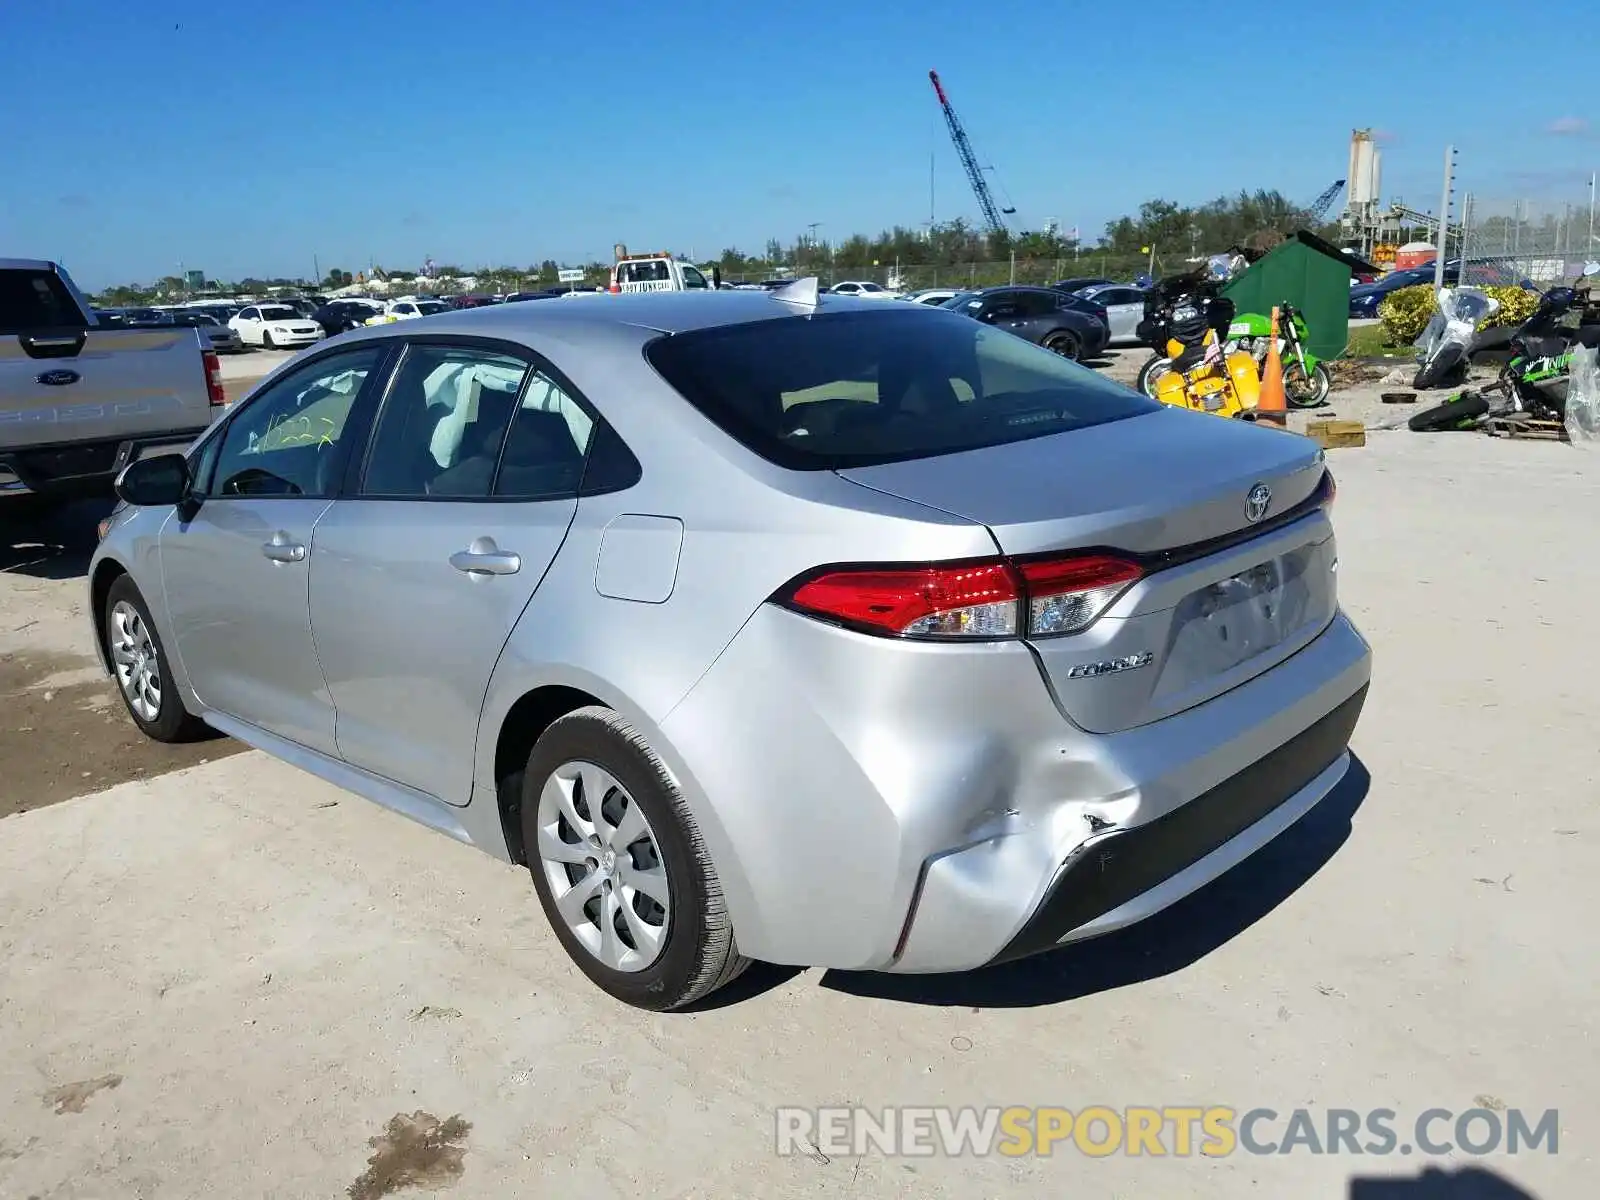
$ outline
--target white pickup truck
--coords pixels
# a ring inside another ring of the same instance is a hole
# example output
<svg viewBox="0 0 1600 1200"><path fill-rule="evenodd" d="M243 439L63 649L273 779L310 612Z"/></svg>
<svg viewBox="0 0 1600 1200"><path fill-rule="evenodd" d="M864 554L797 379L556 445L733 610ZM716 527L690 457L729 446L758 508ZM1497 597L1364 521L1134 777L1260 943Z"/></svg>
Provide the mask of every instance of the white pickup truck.
<svg viewBox="0 0 1600 1200"><path fill-rule="evenodd" d="M46 502L106 493L122 467L135 459L183 448L208 427L226 404L219 361L194 327L104 328L64 269L49 261L0 258L0 514L19 508L19 499Z"/></svg>

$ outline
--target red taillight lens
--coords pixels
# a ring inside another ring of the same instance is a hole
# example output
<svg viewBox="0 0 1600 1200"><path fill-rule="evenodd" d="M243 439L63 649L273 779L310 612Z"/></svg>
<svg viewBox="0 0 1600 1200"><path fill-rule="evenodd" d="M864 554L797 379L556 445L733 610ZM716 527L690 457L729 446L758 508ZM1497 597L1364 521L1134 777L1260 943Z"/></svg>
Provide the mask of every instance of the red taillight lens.
<svg viewBox="0 0 1600 1200"><path fill-rule="evenodd" d="M994 560L899 569L841 568L810 578L787 594L788 607L870 633L922 640L992 639L1057 636L1080 632L1094 622L1144 572L1136 563L1108 556L1078 556L1018 563Z"/></svg>
<svg viewBox="0 0 1600 1200"><path fill-rule="evenodd" d="M1319 486L1318 503L1325 509L1331 509L1336 498L1337 490L1336 481L1331 471L1326 470Z"/></svg>
<svg viewBox="0 0 1600 1200"><path fill-rule="evenodd" d="M1144 574L1139 564L1109 556L1086 556L1021 563L1018 567L1025 581L1028 604L1028 630L1030 636L1064 635L1079 632L1088 627L1130 586Z"/></svg>
<svg viewBox="0 0 1600 1200"><path fill-rule="evenodd" d="M1014 637L1018 634L1019 580L1005 562L990 562L882 570L842 570L823 574L799 586L790 597L791 605L806 612L845 623L867 631L914 638L981 638Z"/></svg>
<svg viewBox="0 0 1600 1200"><path fill-rule="evenodd" d="M227 400L222 378L222 371L219 356L213 351L206 351L202 354L207 381L209 406L218 407L226 405Z"/></svg>

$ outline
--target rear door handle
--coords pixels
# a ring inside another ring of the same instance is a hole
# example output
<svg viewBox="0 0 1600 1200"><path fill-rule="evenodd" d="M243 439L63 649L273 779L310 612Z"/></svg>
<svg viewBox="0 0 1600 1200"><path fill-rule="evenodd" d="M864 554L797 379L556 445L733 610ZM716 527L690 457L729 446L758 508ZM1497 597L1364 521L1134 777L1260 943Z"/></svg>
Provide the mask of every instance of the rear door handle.
<svg viewBox="0 0 1600 1200"><path fill-rule="evenodd" d="M306 555L306 549L304 545L293 541L287 533L280 531L275 533L272 539L262 545L262 554L270 560L287 563L304 561Z"/></svg>
<svg viewBox="0 0 1600 1200"><path fill-rule="evenodd" d="M513 552L500 550L494 540L488 537L474 538L467 549L456 552L450 556L449 563L454 569L470 575L511 575L520 571L521 563L520 555Z"/></svg>

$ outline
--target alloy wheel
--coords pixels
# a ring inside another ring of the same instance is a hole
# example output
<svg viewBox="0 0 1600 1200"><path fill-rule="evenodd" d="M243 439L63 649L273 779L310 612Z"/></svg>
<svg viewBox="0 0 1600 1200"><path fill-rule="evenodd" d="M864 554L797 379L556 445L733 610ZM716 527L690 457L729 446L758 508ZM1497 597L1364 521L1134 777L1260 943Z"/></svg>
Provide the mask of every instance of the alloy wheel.
<svg viewBox="0 0 1600 1200"><path fill-rule="evenodd" d="M136 607L124 599L114 606L111 613L109 643L117 681L129 706L142 721L153 723L159 718L162 699L162 680L158 654L149 630Z"/></svg>
<svg viewBox="0 0 1600 1200"><path fill-rule="evenodd" d="M671 901L666 869L655 832L634 798L614 776L596 764L574 760L558 767L544 783L537 805L537 856L556 907L570 932L599 962L616 971L630 973L646 969L660 957L670 925Z"/></svg>

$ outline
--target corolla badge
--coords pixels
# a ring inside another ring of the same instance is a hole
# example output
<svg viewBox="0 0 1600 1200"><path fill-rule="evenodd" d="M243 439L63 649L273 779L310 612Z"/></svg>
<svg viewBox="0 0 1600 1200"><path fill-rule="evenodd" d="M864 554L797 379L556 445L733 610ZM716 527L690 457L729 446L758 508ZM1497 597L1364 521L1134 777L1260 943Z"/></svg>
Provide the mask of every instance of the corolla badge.
<svg viewBox="0 0 1600 1200"><path fill-rule="evenodd" d="M65 386L78 382L81 377L77 372L66 369L60 369L43 372L36 377L36 381L42 385L49 386Z"/></svg>
<svg viewBox="0 0 1600 1200"><path fill-rule="evenodd" d="M1258 482L1248 492L1245 502L1245 512L1246 520L1251 523L1257 523L1265 517L1270 506L1272 495L1271 489L1264 483Z"/></svg>

